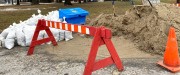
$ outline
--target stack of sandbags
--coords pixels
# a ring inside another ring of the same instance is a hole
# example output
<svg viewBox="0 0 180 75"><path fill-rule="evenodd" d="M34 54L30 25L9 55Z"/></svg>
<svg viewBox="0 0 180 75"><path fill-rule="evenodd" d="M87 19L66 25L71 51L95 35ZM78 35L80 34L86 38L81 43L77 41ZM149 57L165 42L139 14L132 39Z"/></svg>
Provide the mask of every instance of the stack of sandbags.
<svg viewBox="0 0 180 75"><path fill-rule="evenodd" d="M63 22L59 19L59 15L58 11L54 11L50 12L49 13L47 16L41 15L41 11L39 9L38 11L38 15L33 14L30 18L22 22L21 20L20 23L16 24L17 23L14 23L4 30L0 35L0 47L6 47L7 49L11 49L16 45L14 44L18 44L20 46L29 46L33 37L34 32L36 27L36 25L38 21L38 19L43 19L52 21ZM53 34L53 37L54 35L56 41L60 41L65 40L67 41L73 38L72 36L72 32L58 29L52 28L50 28L50 29ZM48 36L45 31L41 31L39 34L38 39L40 39L47 38Z"/></svg>

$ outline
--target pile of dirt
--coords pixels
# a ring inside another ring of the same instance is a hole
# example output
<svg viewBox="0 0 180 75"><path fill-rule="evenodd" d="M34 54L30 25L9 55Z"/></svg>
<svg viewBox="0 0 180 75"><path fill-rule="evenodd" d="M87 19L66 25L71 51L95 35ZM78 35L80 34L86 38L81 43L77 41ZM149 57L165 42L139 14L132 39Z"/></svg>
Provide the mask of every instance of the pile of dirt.
<svg viewBox="0 0 180 75"><path fill-rule="evenodd" d="M125 15L119 15L116 17L115 17L111 14L105 14L98 16L98 19L97 19L90 24L96 26L100 26L102 25L106 27L111 28L114 36L123 36L131 40L137 44L140 49L148 52L161 54L164 52L168 35L169 27L172 26L176 29L176 33L178 41L178 44L180 44L180 16L178 16L180 12L180 8L170 4L161 3L153 7L147 6L137 6L128 10Z"/></svg>

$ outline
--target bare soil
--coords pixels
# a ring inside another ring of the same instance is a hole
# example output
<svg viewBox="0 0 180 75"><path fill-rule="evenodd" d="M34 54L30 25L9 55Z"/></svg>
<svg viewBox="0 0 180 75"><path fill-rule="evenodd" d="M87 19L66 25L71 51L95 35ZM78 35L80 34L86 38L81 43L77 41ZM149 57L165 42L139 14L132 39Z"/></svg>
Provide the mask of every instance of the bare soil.
<svg viewBox="0 0 180 75"><path fill-rule="evenodd" d="M125 15L119 15L116 17L115 17L111 14L105 14L100 16L102 17L98 17L98 20L94 21L91 24L91 25L96 26L100 26L102 25L111 28L114 36L122 36L126 38L127 39L129 39L138 45L138 48L144 51L151 52L149 53L163 54L166 46L166 43L168 35L169 27L174 27L176 31L178 42L179 45L180 43L179 41L180 37L180 17L178 16L177 16L180 12L180 8L175 6L172 4L160 3L162 4L157 5L153 7L147 6L135 6L135 7L128 10ZM180 45L179 46L180 48Z"/></svg>
<svg viewBox="0 0 180 75"><path fill-rule="evenodd" d="M58 46L46 45L39 46L39 48L34 51L37 51L35 54L40 52L41 54L41 50L43 52L48 52L49 54L56 55L53 59L56 60L60 60L65 61L63 60L80 61L85 61L85 63L87 59L90 51L92 40L93 39L92 37L88 38L80 36L78 35L80 34L74 34L74 39L67 42L63 41L58 43ZM124 37L114 37L113 36L112 41L120 58L156 58L157 56L152 54L146 53L139 50L136 45L129 40L124 39ZM98 51L97 57L97 61L99 59L104 59L102 58L108 57L110 56L108 51L105 45L101 45Z"/></svg>
<svg viewBox="0 0 180 75"><path fill-rule="evenodd" d="M36 74L41 75L47 75L51 74L56 75L82 75L84 70L85 64L87 60L91 45L92 39L94 38L90 37L88 38L80 36L79 34L74 34L74 39L71 40L67 42L63 41L59 42L57 46L48 45L46 44L38 46L37 45L35 49L33 55L29 56L26 55L28 48L29 47L21 47L17 46L14 48L10 50L1 47L0 50L0 75L32 75ZM139 62L143 62L147 60L140 60L143 59L152 59L156 62L159 57L159 56L143 52L138 49L134 43L129 40L124 39L124 37L120 36L122 37L113 37L112 40L113 43L119 56L122 60L123 63L125 67L125 69L122 73L122 75L133 74L146 74L151 73L148 75L155 74L159 74L159 72L160 71L156 72L157 69L153 67L150 66L154 64L154 62L150 64L148 62L146 66L148 68L144 69L140 69L142 68L141 64L139 64L135 66L134 63ZM108 75L117 75L122 72L120 72L116 71L117 68L113 65L108 67L107 67L94 72L93 73L92 75L103 75L101 74ZM103 46L99 48L99 49L96 60L99 60L110 56L105 46ZM171 74L166 72L165 72L161 71L161 74ZM148 72L149 68L150 69L152 68L153 73ZM130 59L134 61L126 60L130 58ZM160 70L162 70L158 67L157 66L158 70ZM137 62L133 60L138 59ZM131 62L133 64L128 64ZM139 71L135 71L138 70L139 70Z"/></svg>

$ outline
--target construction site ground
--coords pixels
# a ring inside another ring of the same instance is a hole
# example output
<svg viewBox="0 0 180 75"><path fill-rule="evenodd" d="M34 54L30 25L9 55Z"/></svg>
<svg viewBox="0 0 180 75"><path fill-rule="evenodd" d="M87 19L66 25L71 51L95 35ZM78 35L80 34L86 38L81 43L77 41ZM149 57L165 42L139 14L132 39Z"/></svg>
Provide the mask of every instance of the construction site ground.
<svg viewBox="0 0 180 75"><path fill-rule="evenodd" d="M1 11L0 14L0 33L11 24L14 22L19 22L19 20L25 20L30 17L33 13L37 12L37 7L43 11L42 14L48 14L46 13L53 10L57 10L60 8L81 7L89 11L91 15L87 19L87 24L94 26L99 26L103 25L111 29L113 33L112 41L120 58L121 58L124 68L124 70L120 72L117 69L115 65L112 65L93 72L93 75L180 75L180 73L173 73L161 67L156 64L158 61L163 59L163 54L166 46L166 42L168 35L168 29L171 25L176 28L177 39L180 38L179 31L180 17L176 16L180 11L178 10L179 8L171 4L162 4L156 7L152 8L148 6L144 7L134 7L128 2L117 2L116 7L116 12L118 16L113 18L112 13L112 9L111 2L95 3L91 3L77 4L72 5L74 6L65 7L62 3L60 4L39 5L29 6L10 6L6 8L0 6ZM27 57L27 51L29 47L25 47L15 46L13 49L9 50L3 47L0 47L0 75L83 75L84 68L89 54L93 37L85 36L80 35L82 34L77 33L73 33L73 39L69 41L60 41L57 46L52 46L52 44L48 45L49 44L44 44L36 47L33 55ZM101 46L98 51L96 61L110 56L108 51L105 46ZM12 9L16 9L19 11L9 11L8 8ZM31 8L31 10L24 10L24 9ZM98 18L98 16L103 13L104 14ZM138 4L142 1L137 0ZM170 22L169 17L171 17L170 19L174 21ZM22 11L19 8L23 9ZM92 8L90 7L95 6ZM166 1L172 1L168 0ZM6 15L6 17L3 16Z"/></svg>
<svg viewBox="0 0 180 75"><path fill-rule="evenodd" d="M33 55L29 56L25 55L27 54L28 47L16 47L11 50L8 50L4 48L0 48L0 75L82 75L84 70L85 65L88 57L88 52L89 54L92 38L92 37L85 38L78 34L74 34L74 39L67 42L63 41L62 42L58 42L58 46L46 45L48 44L41 45L36 47ZM142 51L137 48L136 45L129 40L125 39L122 37L113 37L112 40L115 47L119 56L122 60L124 67L124 71L120 72L116 70L118 69L114 65L101 69L97 71L93 72L93 75L167 75L172 74L174 73L172 73L157 65L156 62L162 59L162 57L157 55L150 54ZM102 59L109 56L109 54L105 46L101 46L99 50L97 57L97 60ZM178 73L174 74L177 75L180 73Z"/></svg>

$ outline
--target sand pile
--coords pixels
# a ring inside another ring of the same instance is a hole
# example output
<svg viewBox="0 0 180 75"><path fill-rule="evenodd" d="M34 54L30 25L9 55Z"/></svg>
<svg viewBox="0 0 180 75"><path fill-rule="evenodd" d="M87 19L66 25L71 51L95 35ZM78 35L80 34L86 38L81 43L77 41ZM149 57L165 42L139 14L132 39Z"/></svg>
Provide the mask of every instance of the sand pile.
<svg viewBox="0 0 180 75"><path fill-rule="evenodd" d="M133 8L128 10L125 15L120 15L116 17L115 17L111 14L104 14L100 16L94 21L90 24L98 26L103 25L112 29L113 33L113 35L119 36L123 36L127 38L128 39L130 39L137 44L140 49L146 51L154 53L162 54L164 52L166 44L169 28L171 26L175 27L176 31L177 39L178 39L178 43L180 46L180 15L179 17L180 12L180 8L177 7L171 4L168 4L162 3L160 4L153 7L154 8L147 6L137 6ZM138 14L139 12L139 16Z"/></svg>

